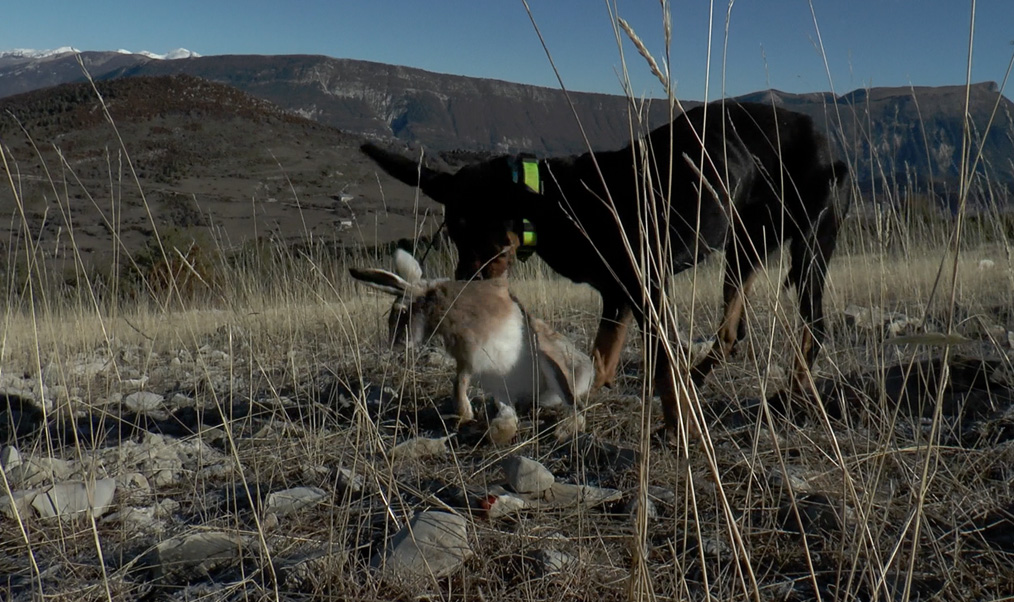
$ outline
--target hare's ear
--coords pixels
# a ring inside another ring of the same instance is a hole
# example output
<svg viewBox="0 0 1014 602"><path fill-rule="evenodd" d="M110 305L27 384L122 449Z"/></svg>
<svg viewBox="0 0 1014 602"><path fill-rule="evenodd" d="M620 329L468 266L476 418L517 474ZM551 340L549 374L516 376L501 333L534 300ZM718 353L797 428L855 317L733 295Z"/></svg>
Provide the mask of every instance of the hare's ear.
<svg viewBox="0 0 1014 602"><path fill-rule="evenodd" d="M414 284L420 283L422 279L422 269L420 265L413 255L399 247L394 254L395 272L409 283Z"/></svg>
<svg viewBox="0 0 1014 602"><path fill-rule="evenodd" d="M411 284L396 274L380 269L368 269L350 268L349 272L352 277L362 282L371 287L396 296L401 296L406 294L411 287Z"/></svg>

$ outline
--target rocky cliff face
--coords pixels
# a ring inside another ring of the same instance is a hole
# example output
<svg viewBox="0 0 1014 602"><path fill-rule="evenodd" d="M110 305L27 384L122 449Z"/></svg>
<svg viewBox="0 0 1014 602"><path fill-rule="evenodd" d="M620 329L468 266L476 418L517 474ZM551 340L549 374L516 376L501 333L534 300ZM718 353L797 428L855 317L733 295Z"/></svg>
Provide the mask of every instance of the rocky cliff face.
<svg viewBox="0 0 1014 602"><path fill-rule="evenodd" d="M574 112L570 109L566 95L557 90L493 80L437 74L405 67L316 56L221 56L182 61L147 62L109 73L106 77L165 74L183 72L234 86L333 127L378 138L396 138L409 143L421 143L435 150L463 149L502 152L533 151L542 154L567 154L588 150L573 112L580 118L593 148L618 148L629 141L628 103L626 98L599 94L573 93ZM656 122L661 122L662 111L655 110Z"/></svg>
<svg viewBox="0 0 1014 602"><path fill-rule="evenodd" d="M787 95L772 91L749 96L743 99L773 102L810 115L830 133L840 152L855 166L859 178L871 187L916 185L954 186L959 180L965 134L966 90L964 86L885 88L860 89L836 98L829 95ZM1014 139L1014 104L1000 94L995 82L973 84L967 91L968 121L967 160L975 173L995 182L1014 182Z"/></svg>
<svg viewBox="0 0 1014 602"><path fill-rule="evenodd" d="M615 149L630 141L632 105L625 97L562 91L493 80L438 74L400 66L318 56L214 56L165 61L137 55L85 52L79 56L95 79L176 74L187 74L233 86L258 97L272 101L285 110L346 131L375 138L392 138L438 151L456 149L494 153L529 151L544 156L585 152L588 148ZM829 134L839 154L847 157L857 178L868 191L907 184L953 186L958 182L965 128L965 86L860 89L838 97L829 93L791 94L770 90L744 96L738 100L771 103L811 115ZM1014 183L1014 105L990 82L971 86L968 97L970 156L976 172L995 182ZM0 57L0 97L84 77L74 54L35 60ZM654 101L645 113L643 128L663 123L668 113L665 101Z"/></svg>

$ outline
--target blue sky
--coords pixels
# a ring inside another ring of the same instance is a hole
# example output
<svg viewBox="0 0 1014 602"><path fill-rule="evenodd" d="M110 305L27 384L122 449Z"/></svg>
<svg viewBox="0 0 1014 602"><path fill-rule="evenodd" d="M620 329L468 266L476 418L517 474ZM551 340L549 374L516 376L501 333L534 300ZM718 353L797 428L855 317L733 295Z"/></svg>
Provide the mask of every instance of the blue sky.
<svg viewBox="0 0 1014 602"><path fill-rule="evenodd" d="M0 49L72 46L84 50L147 50L161 54L180 46L202 54L317 54L414 66L428 70L556 87L556 79L521 0L379 0L283 1L180 0L169 2L35 0L21 3L0 20ZM773 87L788 92L835 91L840 94L859 87L961 84L965 79L972 2L957 0L811 0L831 75L829 79L817 41L817 29L807 0L736 0L732 6L729 36L724 34L728 1L672 0L672 68L678 97L686 99L716 98L723 95L722 64L725 60L724 94L735 95ZM618 74L622 63L606 6L628 20L660 63L665 56L660 3L654 0L528 0L531 10L568 89L621 94ZM976 4L972 81L1002 80L1014 48L1014 0L979 0ZM662 90L626 38L622 46L636 95L658 95ZM712 37L711 87L705 91L709 29ZM709 28L709 10L715 11Z"/></svg>

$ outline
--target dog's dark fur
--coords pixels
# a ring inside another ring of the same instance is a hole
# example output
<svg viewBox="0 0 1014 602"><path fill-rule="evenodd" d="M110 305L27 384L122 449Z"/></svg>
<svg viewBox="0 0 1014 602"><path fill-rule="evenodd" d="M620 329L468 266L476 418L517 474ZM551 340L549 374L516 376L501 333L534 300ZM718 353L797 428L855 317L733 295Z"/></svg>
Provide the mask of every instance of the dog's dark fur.
<svg viewBox="0 0 1014 602"><path fill-rule="evenodd" d="M757 269L768 253L787 242L792 254L787 284L795 285L804 329L794 382L801 385L825 335L822 299L827 268L849 200L846 165L831 159L829 145L809 117L767 105L726 102L695 108L622 150L543 160L539 168L545 191L540 195L513 180L510 156L465 166L454 175L418 166L415 161L368 144L362 150L395 178L419 187L433 199L445 205L448 231L460 254L455 278L494 277L506 272L519 241L521 218L531 220L538 233L537 253L558 273L576 282L586 282L602 293L603 313L593 352L597 371L596 386L610 383L614 375L626 330L632 316L651 337L661 334L657 315L662 305L666 277L692 266L715 249L726 249L725 312L712 353L693 370L698 384L716 363L726 358L745 331L743 320L745 297ZM655 359L655 385L662 400L667 427L674 431L689 418L685 387L677 387L672 355L660 352Z"/></svg>

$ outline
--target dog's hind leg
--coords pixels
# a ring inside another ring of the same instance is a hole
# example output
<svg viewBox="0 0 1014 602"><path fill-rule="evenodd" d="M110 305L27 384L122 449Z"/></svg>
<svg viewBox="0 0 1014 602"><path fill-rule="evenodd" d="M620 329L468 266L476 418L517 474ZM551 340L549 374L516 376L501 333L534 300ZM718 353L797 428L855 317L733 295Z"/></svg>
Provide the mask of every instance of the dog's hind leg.
<svg viewBox="0 0 1014 602"><path fill-rule="evenodd" d="M818 192L823 196L824 205L808 232L794 239L791 246L791 263L787 281L796 287L800 315L803 323L803 333L796 357L791 386L793 396L808 393L811 389L810 369L825 339L827 330L823 307L823 298L829 262L835 250L842 220L847 212L850 199L844 189L847 184L847 169L843 163L838 162L823 171L829 185Z"/></svg>
<svg viewBox="0 0 1014 602"><path fill-rule="evenodd" d="M826 336L826 324L823 308L823 299L829 259L835 248L839 221L829 208L822 216L814 234L798 242L793 241L792 250L792 263L789 275L789 281L796 286L799 310L803 325L803 331L794 366L792 383L793 393L805 393L810 390L809 370L815 359Z"/></svg>
<svg viewBox="0 0 1014 602"><path fill-rule="evenodd" d="M716 341L706 357L691 369L691 374L695 385L701 386L708 375L718 363L725 361L733 352L738 341L745 337L745 309L747 296L757 276L757 269L762 261L753 248L747 248L751 244L737 241L727 245L726 274L723 287L724 309L723 317L716 336Z"/></svg>
<svg viewBox="0 0 1014 602"><path fill-rule="evenodd" d="M617 302L611 295L603 294L603 310L593 347L592 356L595 372L595 379L591 390L596 390L604 386L611 387L614 381L627 331L633 318L633 312L629 304L621 301Z"/></svg>

